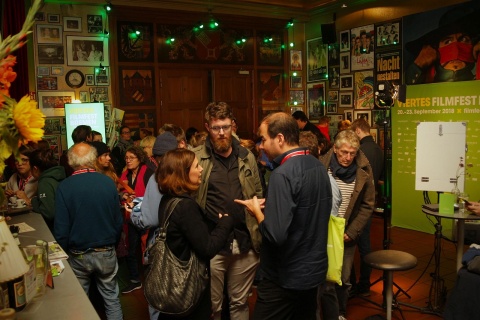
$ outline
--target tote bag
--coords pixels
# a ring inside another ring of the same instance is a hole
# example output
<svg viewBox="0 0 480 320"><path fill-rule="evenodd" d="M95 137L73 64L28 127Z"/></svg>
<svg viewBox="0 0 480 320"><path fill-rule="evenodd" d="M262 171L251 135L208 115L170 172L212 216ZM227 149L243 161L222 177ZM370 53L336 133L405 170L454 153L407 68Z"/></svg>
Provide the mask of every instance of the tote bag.
<svg viewBox="0 0 480 320"><path fill-rule="evenodd" d="M328 229L327 248L328 262L327 281L334 282L338 284L338 285L342 285L341 277L343 264L344 248L344 241L345 219L337 216L330 215Z"/></svg>

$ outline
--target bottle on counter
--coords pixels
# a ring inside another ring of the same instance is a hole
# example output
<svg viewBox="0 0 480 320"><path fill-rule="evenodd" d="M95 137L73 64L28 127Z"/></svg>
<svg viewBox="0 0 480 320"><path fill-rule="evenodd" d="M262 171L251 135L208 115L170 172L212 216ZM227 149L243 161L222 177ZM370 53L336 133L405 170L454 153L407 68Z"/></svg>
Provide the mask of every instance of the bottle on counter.
<svg viewBox="0 0 480 320"><path fill-rule="evenodd" d="M43 295L45 291L46 283L46 273L48 269L48 250L46 242L42 240L37 240L36 245L37 246L35 254L35 262L36 282L36 286L37 296Z"/></svg>

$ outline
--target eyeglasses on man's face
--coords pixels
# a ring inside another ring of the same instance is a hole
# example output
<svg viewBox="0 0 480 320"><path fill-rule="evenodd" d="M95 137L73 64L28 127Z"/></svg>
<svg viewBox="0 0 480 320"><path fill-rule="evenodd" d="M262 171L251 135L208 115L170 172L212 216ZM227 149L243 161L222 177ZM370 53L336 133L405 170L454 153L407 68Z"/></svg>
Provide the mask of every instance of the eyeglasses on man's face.
<svg viewBox="0 0 480 320"><path fill-rule="evenodd" d="M232 126L233 125L225 125L221 126L211 126L210 129L215 133L219 133L222 129L223 131L224 132L229 132L231 130Z"/></svg>

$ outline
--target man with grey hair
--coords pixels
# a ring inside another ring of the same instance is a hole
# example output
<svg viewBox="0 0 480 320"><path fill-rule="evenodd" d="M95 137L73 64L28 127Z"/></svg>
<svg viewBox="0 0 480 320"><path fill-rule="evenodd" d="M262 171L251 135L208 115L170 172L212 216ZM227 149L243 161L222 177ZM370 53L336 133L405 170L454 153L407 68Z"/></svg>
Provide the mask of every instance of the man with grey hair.
<svg viewBox="0 0 480 320"><path fill-rule="evenodd" d="M104 300L107 319L123 319L121 306L118 296L119 290L116 278L118 267L115 246L120 237L123 219L120 210L119 199L115 183L109 177L95 171L94 166L97 156L95 148L87 143L82 142L74 145L68 151L69 164L74 170L73 174L58 186L55 198L55 209L56 215L54 224L55 238L61 246L69 255L69 262L72 269L87 295L89 291L91 276L95 278L98 289Z"/></svg>

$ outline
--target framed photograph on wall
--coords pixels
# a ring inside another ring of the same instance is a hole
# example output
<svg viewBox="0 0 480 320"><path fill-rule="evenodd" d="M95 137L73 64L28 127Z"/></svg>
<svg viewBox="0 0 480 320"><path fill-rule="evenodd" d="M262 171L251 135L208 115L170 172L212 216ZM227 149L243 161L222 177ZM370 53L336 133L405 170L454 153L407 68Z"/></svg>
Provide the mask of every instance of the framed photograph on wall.
<svg viewBox="0 0 480 320"><path fill-rule="evenodd" d="M307 82L310 82L326 80L328 75L328 45L323 43L321 38L314 38L316 39L307 40Z"/></svg>
<svg viewBox="0 0 480 320"><path fill-rule="evenodd" d="M337 105L338 107L337 103L333 103L329 102L328 104L327 102L327 112L325 113L330 114L336 114L337 112Z"/></svg>
<svg viewBox="0 0 480 320"><path fill-rule="evenodd" d="M37 76L37 88L39 91L42 90L58 90L58 84L57 77L47 76Z"/></svg>
<svg viewBox="0 0 480 320"><path fill-rule="evenodd" d="M340 103L340 107L344 107L351 108L353 105L353 92L340 92L340 97L339 95Z"/></svg>
<svg viewBox="0 0 480 320"><path fill-rule="evenodd" d="M57 134L61 134L61 130L62 118L60 117L49 117L45 119L44 134L46 135Z"/></svg>
<svg viewBox="0 0 480 320"><path fill-rule="evenodd" d="M339 71L339 67L337 66L332 66L334 67L329 67L328 78L329 76L329 87L332 89L338 89L339 87L339 75L340 77Z"/></svg>
<svg viewBox="0 0 480 320"><path fill-rule="evenodd" d="M45 21L45 13L43 12L37 12L34 17L34 20L37 21Z"/></svg>
<svg viewBox="0 0 480 320"><path fill-rule="evenodd" d="M302 87L302 79L304 79L300 76L291 76L290 79L290 88L295 89L301 89Z"/></svg>
<svg viewBox="0 0 480 320"><path fill-rule="evenodd" d="M84 102L88 102L88 92L86 91L79 91L79 99L82 103Z"/></svg>
<svg viewBox="0 0 480 320"><path fill-rule="evenodd" d="M350 67L350 53L348 52L344 52L340 53L340 74L349 74L351 70Z"/></svg>
<svg viewBox="0 0 480 320"><path fill-rule="evenodd" d="M75 98L75 92L71 91L72 92L65 91L63 92L38 92L38 98L39 108L43 113L47 117L55 116L59 117L60 116L65 116L64 107L64 103L71 103Z"/></svg>
<svg viewBox="0 0 480 320"><path fill-rule="evenodd" d="M371 111L369 110L354 110L353 116L353 120L359 119L363 119L362 118L370 125L371 125Z"/></svg>
<svg viewBox="0 0 480 320"><path fill-rule="evenodd" d="M90 102L107 102L109 101L108 92L108 87L92 87L94 88L89 88L90 98Z"/></svg>
<svg viewBox="0 0 480 320"><path fill-rule="evenodd" d="M108 39L103 37L75 36L67 36L67 64L73 66L99 66L99 64L108 65Z"/></svg>
<svg viewBox="0 0 480 320"><path fill-rule="evenodd" d="M307 116L311 122L313 120L318 120L324 115L325 91L325 82L319 82L317 83L311 83L307 85Z"/></svg>
<svg viewBox="0 0 480 320"><path fill-rule="evenodd" d="M340 42L340 52L349 52L350 50L350 30L345 30L340 32L340 38L339 36Z"/></svg>
<svg viewBox="0 0 480 320"><path fill-rule="evenodd" d="M85 82L87 86L94 86L95 84L94 75L92 74L86 74L85 77L86 78Z"/></svg>
<svg viewBox="0 0 480 320"><path fill-rule="evenodd" d="M57 76L62 76L64 72L63 67L59 66L52 66L51 69L51 74Z"/></svg>
<svg viewBox="0 0 480 320"><path fill-rule="evenodd" d="M46 76L50 75L50 71L48 66L37 66L37 76Z"/></svg>
<svg viewBox="0 0 480 320"><path fill-rule="evenodd" d="M87 15L87 23L88 33L102 33L103 31L103 25L102 16L100 15Z"/></svg>
<svg viewBox="0 0 480 320"><path fill-rule="evenodd" d="M290 110L291 114L292 114L297 111L302 111L303 113L303 107L299 106L295 106L297 107L291 107Z"/></svg>
<svg viewBox="0 0 480 320"><path fill-rule="evenodd" d="M334 90L330 90L329 92L328 90L328 101L335 102L337 102L338 101L339 91Z"/></svg>
<svg viewBox="0 0 480 320"><path fill-rule="evenodd" d="M290 103L296 105L304 105L305 101L304 100L304 91L302 90L292 90L288 93L290 93Z"/></svg>
<svg viewBox="0 0 480 320"><path fill-rule="evenodd" d="M48 22L51 23L60 23L60 15L58 14L50 14L49 12L48 17Z"/></svg>
<svg viewBox="0 0 480 320"><path fill-rule="evenodd" d="M98 86L103 86L108 85L110 84L109 71L109 67L104 67L102 68L96 67L94 71L95 85Z"/></svg>
<svg viewBox="0 0 480 320"><path fill-rule="evenodd" d="M352 109L348 109L344 110L344 116L345 120L350 120L348 121L353 122L354 118L353 120L353 114L354 110Z"/></svg>
<svg viewBox="0 0 480 320"><path fill-rule="evenodd" d="M377 48L391 46L401 45L401 34L400 32L401 28L401 24L400 20L395 20L397 21L392 21L379 24L375 24L375 28L376 36L375 36Z"/></svg>
<svg viewBox="0 0 480 320"><path fill-rule="evenodd" d="M62 27L61 26L49 25L45 25L40 24L36 25L36 31L37 43L42 44L48 43L57 44L62 44L63 42L62 31Z"/></svg>
<svg viewBox="0 0 480 320"><path fill-rule="evenodd" d="M81 17L65 17L63 18L64 24L64 31L73 32L82 32L82 22Z"/></svg>
<svg viewBox="0 0 480 320"><path fill-rule="evenodd" d="M340 89L341 91L348 90L353 90L353 75L342 75L344 76L340 76Z"/></svg>
<svg viewBox="0 0 480 320"><path fill-rule="evenodd" d="M64 49L63 45L49 44L39 44L37 48L38 60L38 64L52 64L59 65L64 64Z"/></svg>
<svg viewBox="0 0 480 320"><path fill-rule="evenodd" d="M378 135L378 129L376 128L370 128L370 134L375 142L377 143L379 142Z"/></svg>
<svg viewBox="0 0 480 320"><path fill-rule="evenodd" d="M302 69L302 51L298 50L290 50L290 70L295 71L301 71Z"/></svg>

